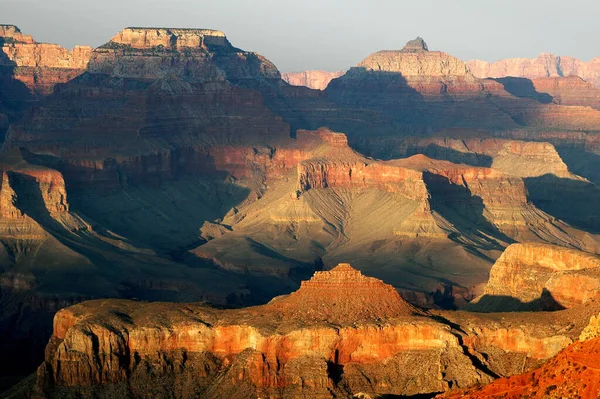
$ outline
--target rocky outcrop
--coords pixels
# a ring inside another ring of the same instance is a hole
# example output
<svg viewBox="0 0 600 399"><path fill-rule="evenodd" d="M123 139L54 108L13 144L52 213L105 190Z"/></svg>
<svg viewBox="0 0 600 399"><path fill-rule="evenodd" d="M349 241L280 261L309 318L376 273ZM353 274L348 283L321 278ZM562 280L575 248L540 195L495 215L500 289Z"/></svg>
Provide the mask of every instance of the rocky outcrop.
<svg viewBox="0 0 600 399"><path fill-rule="evenodd" d="M465 137L439 136L437 137L420 138L414 137L392 138L381 140L377 148L372 149L373 154L380 157L386 158L392 155L399 157L411 156L417 154L422 154L431 158L475 166L485 166L493 168L512 176L527 178L549 175L581 181L582 179L571 172L557 151L555 146L547 142L540 141L534 142L529 141L482 137Z"/></svg>
<svg viewBox="0 0 600 399"><path fill-rule="evenodd" d="M597 397L600 393L600 373L596 366L600 356L600 339L596 338L588 341L574 343L542 366L526 373L506 378L501 378L482 388L474 388L470 390L454 392L437 396L439 399L444 398L448 399L455 398L473 399L494 398L521 398L525 397L534 398L588 398Z"/></svg>
<svg viewBox="0 0 600 399"><path fill-rule="evenodd" d="M157 28L147 27L139 28L135 27L129 27L124 29L111 39L112 43L128 46L137 49L152 49L159 46L174 50L207 48L209 46L230 46L224 33L220 31L208 29Z"/></svg>
<svg viewBox="0 0 600 399"><path fill-rule="evenodd" d="M491 96L510 96L499 82L491 80L482 80L475 77L463 61L446 53L438 51L426 51L421 43L417 46L409 45L409 50L387 50L374 53L363 60L341 77L330 82L325 91L327 98L346 109L369 111L368 115L354 114L354 119L369 118L371 126L368 130L374 130L381 135L396 135L400 131L410 135L421 134L449 127L499 129L516 127L514 120L490 101ZM357 148L368 152L368 145L363 148L361 140L369 140L373 134L367 135L352 131L352 124L343 127L348 133L361 137L353 140L358 141ZM336 128L339 121L334 121Z"/></svg>
<svg viewBox="0 0 600 399"><path fill-rule="evenodd" d="M519 309L528 309L532 310L566 308L577 306L599 298L598 294L600 287L600 258L583 252L544 244L523 243L510 245L490 270L490 279L484 290L484 294L469 304L468 309L479 311L507 311Z"/></svg>
<svg viewBox="0 0 600 399"><path fill-rule="evenodd" d="M5 72L10 72L13 78L23 84L35 95L46 95L51 93L57 84L67 82L83 73L86 68L93 49L88 46L77 46L71 50L66 49L54 44L38 43L29 35L23 35L17 27L3 24L0 28L0 67Z"/></svg>
<svg viewBox="0 0 600 399"><path fill-rule="evenodd" d="M417 37L417 38L406 43L406 44L402 50L402 52L413 53L421 53L429 51L428 47L424 40L420 37Z"/></svg>
<svg viewBox="0 0 600 399"><path fill-rule="evenodd" d="M580 335L579 340L584 341L600 337L600 315L592 315L589 323L584 329Z"/></svg>
<svg viewBox="0 0 600 399"><path fill-rule="evenodd" d="M304 86L318 90L323 90L327 87L331 80L338 78L346 73L343 71L337 71L333 72L317 70L306 70L308 71L296 72L290 72L282 73L282 79L291 85L296 86Z"/></svg>
<svg viewBox="0 0 600 399"><path fill-rule="evenodd" d="M299 290L282 299L275 299L267 306L288 319L298 321L310 320L314 321L327 320L335 323L373 321L381 320L400 315L417 315L419 311L407 303L392 286L384 283L376 278L364 276L360 271L354 269L348 263L342 263L328 271L318 271L309 281L303 281Z"/></svg>
<svg viewBox="0 0 600 399"><path fill-rule="evenodd" d="M162 78L165 74L184 77L182 84L228 80L232 81L248 79L280 79L280 74L274 65L263 57L255 53L245 52L232 46L223 32L205 29L130 28L126 28L113 37L109 42L95 50L92 54L88 68L90 73L110 75L114 77L154 80Z"/></svg>
<svg viewBox="0 0 600 399"><path fill-rule="evenodd" d="M489 380L487 374L473 365L449 327L422 316L410 316L419 313L404 301L393 288L375 279L363 276L348 265L340 265L330 271L318 273L296 292L260 307L231 311L219 311L198 305L145 304L119 301L92 301L60 311L55 318L53 336L48 346L46 360L38 371L38 394L43 397L53 397L66 392L83 396L106 397L113 395L144 396L150 389L161 395L184 397L202 392L205 398L247 398L261 396L280 398L312 397L331 398L344 392L355 393L408 395L446 390L450 386L462 386ZM422 360L412 363L417 357Z"/></svg>
<svg viewBox="0 0 600 399"><path fill-rule="evenodd" d="M328 162L308 160L298 164L298 172L299 190L302 192L310 189L343 187L352 188L374 188L402 194L408 198L416 200L423 200L427 198L427 191L423 182L422 174L413 170L381 163L347 162Z"/></svg>
<svg viewBox="0 0 600 399"><path fill-rule="evenodd" d="M600 109L600 89L596 87L577 76L569 76L567 77L554 77L536 78L531 80L534 88L537 93L546 93L552 97L552 103L561 105L582 106L588 106L596 109Z"/></svg>
<svg viewBox="0 0 600 399"><path fill-rule="evenodd" d="M546 77L565 77L573 75L578 76L598 87L600 86L600 58L595 58L586 63L572 57L559 56L549 53L543 53L535 59L520 58L506 59L491 63L478 60L468 61L467 64L474 75L480 78L500 78L509 76L529 78L530 79Z"/></svg>

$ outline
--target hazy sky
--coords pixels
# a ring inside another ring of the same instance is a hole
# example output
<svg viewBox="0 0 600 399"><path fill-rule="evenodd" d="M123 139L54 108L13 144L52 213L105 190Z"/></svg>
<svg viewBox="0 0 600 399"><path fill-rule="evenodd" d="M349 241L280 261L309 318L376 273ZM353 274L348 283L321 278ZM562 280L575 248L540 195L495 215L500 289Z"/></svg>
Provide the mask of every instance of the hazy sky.
<svg viewBox="0 0 600 399"><path fill-rule="evenodd" d="M234 46L260 53L275 63L281 71L295 71L307 69L340 70L352 66L371 53L383 49L399 49L409 40L420 34L432 50L442 50L465 60L476 58L491 61L509 57L534 57L543 52L574 56L586 60L600 54L599 31L600 1L596 0L349 0L213 0L0 0L0 23L16 24L25 33L32 34L37 41L56 43L69 47L79 44L98 46L108 41L117 32L125 26L148 26L212 28L224 31Z"/></svg>

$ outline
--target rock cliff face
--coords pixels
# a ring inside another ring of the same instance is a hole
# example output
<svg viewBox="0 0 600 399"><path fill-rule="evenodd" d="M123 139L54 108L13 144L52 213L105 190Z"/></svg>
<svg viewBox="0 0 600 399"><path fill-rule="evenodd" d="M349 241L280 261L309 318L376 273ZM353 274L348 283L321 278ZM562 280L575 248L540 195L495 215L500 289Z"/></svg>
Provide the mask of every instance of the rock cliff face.
<svg viewBox="0 0 600 399"><path fill-rule="evenodd" d="M596 109L600 109L600 89L596 87L577 76L570 76L566 77L558 77L536 78L531 80L537 93L546 93L552 97L552 102L561 105L584 106L588 106Z"/></svg>
<svg viewBox="0 0 600 399"><path fill-rule="evenodd" d="M471 138L436 137L424 138L406 137L393 140L384 140L378 153L381 157L394 152L399 156L411 156L415 154L423 154L431 158L444 160L476 166L487 166L504 172L510 175L524 178L541 176L547 174L552 174L559 177L576 178L570 171L552 144L543 142L532 142L492 138Z"/></svg>
<svg viewBox="0 0 600 399"><path fill-rule="evenodd" d="M280 75L275 66L263 57L255 53L247 52L234 48L228 41L223 32L199 29L127 28L120 32L107 43L94 51L91 58L89 68L90 73L111 75L115 77L156 80L167 74L184 77L184 81L179 83L180 89L185 89L190 83L247 79L279 79Z"/></svg>
<svg viewBox="0 0 600 399"><path fill-rule="evenodd" d="M187 171L211 171L230 162L214 159L225 152L212 147L240 147L238 154L253 146L257 148L275 144L290 137L289 126L266 108L259 93L234 83L251 79L257 83L279 79L279 72L272 64L259 55L235 49L220 32L205 30L147 29L128 28L118 34L109 42L93 52L85 75L71 82L45 101L44 106L10 127L5 147L27 146L31 150L61 158L63 171L80 186L91 180L99 180L113 187L138 181L164 181Z"/></svg>
<svg viewBox="0 0 600 399"><path fill-rule="evenodd" d="M490 279L484 290L484 294L469 305L468 309L486 311L504 311L527 308L531 310L569 308L599 299L598 292L600 285L600 257L574 250L542 244L523 243L510 245L496 262L490 272Z"/></svg>
<svg viewBox="0 0 600 399"><path fill-rule="evenodd" d="M295 289L311 273L349 260L364 273L383 279L427 305L455 308L482 292L492 262L514 241L535 241L599 253L600 241L592 229L579 231L583 217L560 221L571 213L544 213L556 204L588 210L594 208L593 184L572 174L572 160L585 162L586 178L599 170L592 156L600 153L599 111L594 109L591 93L585 107L560 106L557 96L578 91L582 83L563 79L539 84L537 93L517 92L507 82L476 78L460 60L441 52L429 51L422 39L409 43L402 51L378 52L321 91L285 84L273 64L257 54L234 48L221 31L129 27L86 57L39 45L11 27L5 27L3 49L25 68L65 68L76 72L87 62L84 73L54 89L17 122L2 96L16 91L0 91L0 129L9 128L0 163L0 270L2 327L2 354L34 324L60 307L90 298L110 297L173 301L204 301L221 305L260 304ZM388 288L344 267L317 277L296 293L261 308L235 313L184 305L165 310L171 323L184 313L182 324L165 328L160 304L137 310L126 302L114 302L113 315L80 306L84 319L57 328L56 339L65 343L47 363L46 384L118 381L111 389L130 389L139 397L149 378L143 367L157 371L180 396L215 396L220 380L242 381L241 395L269 394L280 388L314 398L351 387L352 392L408 394L421 392L410 381L414 376L432 391L471 380L474 374L456 376L445 365L454 361L468 368L458 334L445 324L407 315L415 311ZM500 323L462 341L477 353L508 351L499 365L488 365L494 374L507 375L511 356L521 347L519 360L532 359L536 351L551 356L570 339L554 330L531 338L528 329ZM584 300L559 288L578 285L593 293L595 281L591 271L553 275L544 286L567 308ZM423 347L432 361L405 377L415 358L401 351ZM559 201L551 194L556 181L560 181L568 198ZM304 324L281 327L280 320L290 313ZM349 136L328 129L310 130L325 125L350 127ZM300 330L318 323L312 338L302 342ZM377 323L397 318L410 320L400 326ZM252 324L268 309L266 324ZM362 321L355 328L340 313ZM383 161L364 156L352 148L363 149ZM327 320L345 324L343 334ZM324 336L326 349L313 350ZM573 151L570 161L563 157L565 147ZM7 62L13 84L12 73L21 68ZM450 132L473 133L468 140ZM362 373L382 376L367 382ZM362 308L351 308L349 294ZM102 340L102 355L92 355ZM320 294L340 305L318 300ZM159 337L145 340L150 329ZM358 339L372 346L359 348Z"/></svg>
<svg viewBox="0 0 600 399"><path fill-rule="evenodd" d="M409 42L402 51L382 51L372 54L347 73L349 77L359 76L365 73L369 73L375 75L380 74L389 76L398 75L405 79L408 86L423 95L437 96L446 94L455 95L479 93L484 90L484 85L478 79L473 76L464 62L448 54L437 51L428 51L425 44L416 48Z"/></svg>
<svg viewBox="0 0 600 399"><path fill-rule="evenodd" d="M423 270L425 264L451 264L457 268L465 268L462 276L447 276L457 293L466 297L480 294L481 284L487 281L487 264L481 261L485 257L495 259L503 248L514 240L545 242L593 251L595 239L542 212L529 202L526 186L521 178L493 168L456 164L419 155L400 160L378 161L364 157L350 149L343 134L321 129L317 131L299 131L295 145L304 150L296 152L297 166L267 179L268 190L254 202L244 204L221 220L221 233L189 252L197 258L211 262L226 270L244 271L264 275L286 276L294 273L297 263L328 265L347 258L362 267L376 260L380 266L363 270L378 277L386 278L399 289L413 290L418 286L422 292L431 293L445 290L430 272ZM531 152L536 163L543 164L543 159L555 155L551 146L498 140L481 146L489 146L499 153L513 154L516 160ZM421 273L420 282L405 286L404 274ZM430 248L428 260L418 258L422 247ZM549 168L560 170L564 164L547 162ZM415 262L402 262L397 259L401 252L404 259L420 259ZM464 251L465 247L479 251L480 257ZM456 253L455 261L442 256L448 252ZM539 154L536 147L547 148L547 154ZM395 272L388 274L385 270L393 265Z"/></svg>
<svg viewBox="0 0 600 399"><path fill-rule="evenodd" d="M345 71L338 71L332 72L317 70L309 70L307 71L282 73L282 79L291 85L296 86L304 86L318 90L323 90L327 87L331 80L335 79L345 74Z"/></svg>
<svg viewBox="0 0 600 399"><path fill-rule="evenodd" d="M92 48L87 46L78 46L71 50L65 49L55 44L37 43L31 36L22 34L17 27L3 24L0 28L0 67L4 73L11 72L14 79L22 83L35 95L46 95L52 92L55 84L64 83L82 74L85 70L92 52Z"/></svg>
<svg viewBox="0 0 600 399"><path fill-rule="evenodd" d="M462 312L430 314L419 311L404 301L392 287L379 280L365 276L347 264L341 264L329 271L318 272L292 294L276 298L266 305L236 310L217 310L198 304L143 303L118 300L89 301L60 311L55 315L53 334L47 347L45 361L38 369L35 397L146 397L150 391L157 396L219 398L248 398L261 397L284 398L328 398L358 395L410 395L440 392L490 382L493 376L507 376L539 364L571 343L582 327L580 321L597 311L597 305L583 315L561 312L552 321L540 314L527 315L511 314L481 316Z"/></svg>
<svg viewBox="0 0 600 399"><path fill-rule="evenodd" d="M392 121L380 122L385 126L395 125L395 136L399 130L411 135L449 127L499 129L515 127L515 121L501 109L491 101L492 96L509 96L501 84L492 80L482 80L474 77L464 62L448 54L438 51L428 51L425 45L420 45L417 52L410 46L403 50L377 52L366 58L341 77L332 81L325 91L327 98L343 107L370 112ZM363 150L360 141L363 137L350 126L342 128L360 139L350 138L358 141L357 147ZM379 134L392 135L391 131L371 122ZM362 116L355 113L355 120ZM378 122L372 115L371 120Z"/></svg>
<svg viewBox="0 0 600 399"><path fill-rule="evenodd" d="M572 57L557 56L550 53L543 53L535 59L519 58L501 60L493 63L478 60L468 61L467 64L474 75L480 78L500 78L509 76L516 77L522 77L532 79L546 77L565 77L573 75L578 76L598 87L600 86L600 58L595 58L587 63Z"/></svg>
<svg viewBox="0 0 600 399"><path fill-rule="evenodd" d="M541 367L527 373L513 376L509 378L501 378L482 388L449 393L437 396L437 398L459 398L472 399L495 398L521 398L525 397L534 398L588 398L597 397L600 393L600 373L595 366L600 358L600 337L584 342L577 342L571 345Z"/></svg>
<svg viewBox="0 0 600 399"><path fill-rule="evenodd" d="M476 368L464 353L457 338L447 326L424 317L410 316L419 313L404 301L393 288L375 279L363 276L348 265L340 265L328 272L320 272L296 292L261 307L232 311L218 311L198 305L145 304L114 301L94 301L61 311L55 316L53 336L47 350L47 359L38 371L38 396L53 397L66 393L84 396L107 397L112 395L145 396L150 390L159 395L182 397L197 395L208 398L249 398L259 396L278 398L318 397L327 398L361 392L372 394L413 394L444 391L450 386L462 386L490 380L486 373ZM422 360L406 368L417 357Z"/></svg>

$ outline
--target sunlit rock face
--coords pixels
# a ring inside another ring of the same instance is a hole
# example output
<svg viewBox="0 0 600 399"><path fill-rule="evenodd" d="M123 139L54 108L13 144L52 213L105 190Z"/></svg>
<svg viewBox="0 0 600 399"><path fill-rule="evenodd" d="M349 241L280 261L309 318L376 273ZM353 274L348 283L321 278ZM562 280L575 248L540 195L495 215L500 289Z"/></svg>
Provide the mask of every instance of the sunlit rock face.
<svg viewBox="0 0 600 399"><path fill-rule="evenodd" d="M61 158L67 178L77 186L83 186L93 180L112 187L122 184L124 175L128 183L169 180L188 172L210 172L228 163L220 160L218 147L239 147L238 151L273 145L290 138L289 125L267 108L260 93L237 84L243 81L251 81L260 86L280 81L280 75L274 65L260 55L234 48L222 32L198 29L127 28L91 53L85 74L64 85L50 98L44 100L44 106L28 115L9 129L5 147L25 146L32 151Z"/></svg>
<svg viewBox="0 0 600 399"><path fill-rule="evenodd" d="M16 81L21 82L33 95L46 95L51 93L57 84L65 83L83 73L86 68L93 49L88 46L77 46L71 50L65 49L56 44L38 43L30 35L24 35L16 26L8 25L0 25L0 66L5 74L10 74Z"/></svg>
<svg viewBox="0 0 600 399"><path fill-rule="evenodd" d="M291 85L296 86L304 86L318 90L323 90L326 88L330 81L343 75L346 71L337 71L333 72L317 70L307 70L309 71L295 72L290 72L282 73L282 79Z"/></svg>
<svg viewBox="0 0 600 399"><path fill-rule="evenodd" d="M587 63L572 57L564 56L559 56L549 53L543 53L534 59L522 58L514 58L497 61L492 63L484 61L476 60L468 61L467 64L475 76L482 78L500 78L509 76L516 77L522 77L531 79L547 77L557 77L578 76L598 87L600 84L600 58L596 57Z"/></svg>
<svg viewBox="0 0 600 399"><path fill-rule="evenodd" d="M119 392L134 397L143 397L149 391L181 397L202 393L205 398L249 398L259 396L282 398L316 397L332 398L344 391L377 394L412 394L444 391L450 386L466 386L479 381L489 381L489 376L472 364L449 327L425 316L403 300L393 288L379 280L365 276L347 264L341 264L329 271L319 272L289 296L277 298L265 306L232 311L218 311L199 305L146 304L118 301L93 301L60 311L54 319L54 333L47 350L47 359L38 371L38 396L53 397L66 392L83 396L96 395L103 397ZM419 362L407 367L418 358Z"/></svg>
<svg viewBox="0 0 600 399"><path fill-rule="evenodd" d="M484 290L484 294L467 307L472 310L491 311L507 311L519 309L528 309L535 310L571 308L600 298L598 292L600 285L600 258L580 251L543 244L525 243L511 245L495 263L490 273L490 279Z"/></svg>
<svg viewBox="0 0 600 399"><path fill-rule="evenodd" d="M526 397L535 398L569 398L573 397L588 398L597 397L600 393L599 383L600 379L600 373L595 366L600 359L600 338L595 338L580 342L575 342L540 367L523 374L516 375L508 378L501 378L484 387L473 388L469 390L461 390L437 396L438 399L453 399L463 398L474 399L495 398L499 397L516 398Z"/></svg>
<svg viewBox="0 0 600 399"><path fill-rule="evenodd" d="M347 264L340 264L330 270L317 272L295 292L274 299L266 305L236 310L217 310L198 304L143 303L130 301L106 300L90 301L59 311L54 319L54 332L46 351L46 359L37 372L36 397L50 398L72 395L83 397L145 397L150 390L161 396L187 397L197 395L208 398L250 398L261 397L284 398L333 398L342 395L410 395L441 392L488 382L495 376L505 376L520 372L526 367L539 365L573 342L572 337L584 327L570 314L560 314L550 323L541 315L505 314L501 317L451 312L426 313L406 303L392 287L377 279L364 275ZM564 328L564 323L570 324L572 332Z"/></svg>

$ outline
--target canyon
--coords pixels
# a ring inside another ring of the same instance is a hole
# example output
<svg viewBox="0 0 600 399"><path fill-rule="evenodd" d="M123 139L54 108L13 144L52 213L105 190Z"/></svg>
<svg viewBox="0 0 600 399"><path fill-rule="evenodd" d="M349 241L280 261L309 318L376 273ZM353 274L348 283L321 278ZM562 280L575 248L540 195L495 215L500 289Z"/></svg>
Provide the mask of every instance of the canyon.
<svg viewBox="0 0 600 399"><path fill-rule="evenodd" d="M39 367L36 378L25 381L38 397L143 397L149 389L158 396L276 398L436 394L522 373L540 366L576 341L592 315L596 315L600 234L598 157L600 153L600 95L590 77L544 75L538 77L482 76L478 69L449 54L431 50L420 37L400 49L375 52L344 73L284 75L264 56L234 47L223 32L209 29L125 28L97 49L81 46L70 50L36 41L12 25L0 25L0 133L5 134L0 159L0 350L8 360L0 371L17 379Z"/></svg>
<svg viewBox="0 0 600 399"><path fill-rule="evenodd" d="M217 310L198 304L175 305L112 300L91 301L59 311L54 320L54 331L46 352L46 359L38 370L35 397L55 397L61 395L84 397L146 396L149 391L161 396L186 397L199 395L208 398L299 397L327 398L385 394L406 395L435 392L489 382L492 374L503 374L501 365L521 357L528 363L536 364L554 355L572 342L573 332L566 333L546 327L537 329L535 335L525 338L523 329L543 324L540 318L523 322L517 314L494 321L474 315L459 328L442 317L417 310L402 299L393 287L371 277L364 276L347 264L340 264L329 271L318 272L291 295L275 298L266 305L238 310ZM488 365L489 353L504 352L504 359ZM566 314L558 317L551 325L569 325ZM496 335L498 331L515 338L507 341ZM504 328L484 328L499 322ZM585 328L571 324L575 331Z"/></svg>

